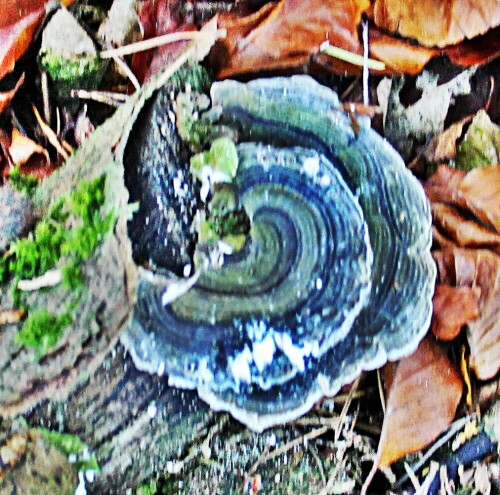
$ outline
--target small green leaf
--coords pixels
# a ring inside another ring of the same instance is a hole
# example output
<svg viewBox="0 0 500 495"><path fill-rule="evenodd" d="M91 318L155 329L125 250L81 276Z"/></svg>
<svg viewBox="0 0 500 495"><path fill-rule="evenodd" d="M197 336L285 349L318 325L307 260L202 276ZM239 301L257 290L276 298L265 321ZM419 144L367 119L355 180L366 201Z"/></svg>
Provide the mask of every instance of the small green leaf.
<svg viewBox="0 0 500 495"><path fill-rule="evenodd" d="M456 167L461 170L469 171L474 168L487 166L499 163L500 159L500 127L492 122L485 111L481 110L475 116L462 142L458 147L456 158Z"/></svg>
<svg viewBox="0 0 500 495"><path fill-rule="evenodd" d="M219 182L230 182L236 175L238 164L238 158L236 146L232 140L226 137L222 137L213 141L209 151L196 154L191 158L190 165L190 169L194 176L203 181L206 179L203 175L205 166L210 169L210 174L212 183Z"/></svg>
<svg viewBox="0 0 500 495"><path fill-rule="evenodd" d="M228 176L232 179L236 176L238 165L238 157L236 147L233 141L226 137L222 137L213 141L209 152L210 156L210 160L216 170L220 171Z"/></svg>

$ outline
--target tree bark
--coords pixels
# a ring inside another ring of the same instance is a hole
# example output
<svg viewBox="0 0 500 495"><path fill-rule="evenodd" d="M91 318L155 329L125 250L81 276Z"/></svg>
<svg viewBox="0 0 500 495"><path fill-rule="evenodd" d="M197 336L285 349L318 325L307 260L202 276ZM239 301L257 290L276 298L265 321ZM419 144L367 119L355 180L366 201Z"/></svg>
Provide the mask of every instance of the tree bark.
<svg viewBox="0 0 500 495"><path fill-rule="evenodd" d="M192 443L203 434L216 417L198 398L195 392L176 389L168 386L166 377L153 376L139 371L119 344L108 356L103 364L87 382L75 390L64 403L46 402L30 413L27 418L30 426L40 426L76 435L86 442L96 455L101 469L94 482L87 486L87 492L93 494L125 493L127 488L133 488L154 474L166 470L168 462L180 458Z"/></svg>

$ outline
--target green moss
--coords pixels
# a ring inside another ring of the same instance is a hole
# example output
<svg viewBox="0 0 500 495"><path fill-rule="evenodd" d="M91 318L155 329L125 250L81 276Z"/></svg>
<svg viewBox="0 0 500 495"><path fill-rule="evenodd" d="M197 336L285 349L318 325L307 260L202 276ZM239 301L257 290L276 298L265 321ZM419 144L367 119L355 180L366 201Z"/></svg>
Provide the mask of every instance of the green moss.
<svg viewBox="0 0 500 495"><path fill-rule="evenodd" d="M31 174L21 174L19 167L16 167L11 170L9 177L9 182L16 190L25 192L31 196L37 187L39 183L39 179Z"/></svg>
<svg viewBox="0 0 500 495"><path fill-rule="evenodd" d="M75 191L57 201L43 220L38 222L34 230L27 238L17 240L0 260L0 282L5 282L8 277L14 277L13 290L14 303L18 307L22 302L22 294L17 288L18 280L34 278L40 276L57 265L62 258L67 262L61 267L64 286L75 293L71 307L62 315L53 315L44 310L39 311L34 308L28 308L29 314L18 335L18 341L25 346L38 349L41 356L50 348L55 345L71 321L71 314L78 304L83 284L82 263L88 259L114 225L115 215L111 212L103 217L101 210L105 200L104 190L105 184L105 175L90 182L82 182Z"/></svg>
<svg viewBox="0 0 500 495"><path fill-rule="evenodd" d="M97 56L81 56L75 59L68 59L49 52L42 55L40 62L41 66L50 74L51 78L55 81L74 84L82 87L93 88L97 87L102 76L103 70L103 66L106 62L102 60Z"/></svg>
<svg viewBox="0 0 500 495"><path fill-rule="evenodd" d="M198 235L199 242L210 244L222 240L230 244L235 251L239 251L244 247L247 235L250 229L250 225L248 217L243 209L239 206L236 192L232 184L218 184L214 189L209 206L209 214L208 219L202 222Z"/></svg>
<svg viewBox="0 0 500 495"><path fill-rule="evenodd" d="M190 169L194 176L203 181L203 170L206 166L212 169L214 174L221 174L229 181L233 179L236 175L238 164L238 157L236 147L233 141L225 136L214 140L209 150L195 155L191 158L190 165Z"/></svg>
<svg viewBox="0 0 500 495"><path fill-rule="evenodd" d="M100 210L104 203L104 189L105 177L101 177L91 182L83 182L76 191L56 203L45 218L38 222L33 233L27 238L16 241L7 254L0 259L0 282L4 282L8 273L19 279L33 278L41 275L55 266L62 256L67 256L77 263L86 260L99 244L104 236L111 228L114 222L114 215L110 213L102 219ZM79 220L80 226L70 229L65 225L71 216Z"/></svg>
<svg viewBox="0 0 500 495"><path fill-rule="evenodd" d="M40 355L44 355L48 350L55 345L62 335L66 327L71 324L72 318L70 314L66 313L59 315L55 315L43 309L41 310L32 312L25 321L20 331L17 335L17 341L26 347L38 349Z"/></svg>
<svg viewBox="0 0 500 495"><path fill-rule="evenodd" d="M43 428L38 429L42 434L45 440L67 456L72 456L76 457L75 467L78 471L85 470L99 471L99 466L96 458L94 454L90 455L88 447L80 438L74 435L56 432Z"/></svg>

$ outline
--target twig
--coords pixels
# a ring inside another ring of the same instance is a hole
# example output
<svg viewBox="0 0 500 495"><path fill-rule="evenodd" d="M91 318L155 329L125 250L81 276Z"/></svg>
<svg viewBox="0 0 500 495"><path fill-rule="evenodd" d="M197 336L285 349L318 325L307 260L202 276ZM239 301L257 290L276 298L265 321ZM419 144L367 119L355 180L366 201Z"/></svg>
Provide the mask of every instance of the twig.
<svg viewBox="0 0 500 495"><path fill-rule="evenodd" d="M327 481L323 465L320 459L315 446L311 444L311 445L308 446L309 451L310 451L312 456L316 462L317 463L321 478L324 485L327 485Z"/></svg>
<svg viewBox="0 0 500 495"><path fill-rule="evenodd" d="M50 122L50 102L49 98L48 77L46 71L41 71L41 88L43 104L43 109L44 117L46 122Z"/></svg>
<svg viewBox="0 0 500 495"><path fill-rule="evenodd" d="M328 426L322 426L303 435L289 442L269 453L260 456L258 460L252 465L250 469L247 473L245 477L249 477L255 473L260 465L265 463L276 458L290 450L302 444L320 436L327 432L331 428Z"/></svg>
<svg viewBox="0 0 500 495"><path fill-rule="evenodd" d="M38 277L30 279L19 280L17 288L22 291L35 291L44 288L49 287L53 287L59 284L62 280L62 272L58 269L51 269L46 272L42 275Z"/></svg>
<svg viewBox="0 0 500 495"><path fill-rule="evenodd" d="M363 50L363 69L362 73L363 83L363 102L365 105L369 105L369 79L368 56L369 49L368 44L368 22L365 18L362 22L362 28Z"/></svg>
<svg viewBox="0 0 500 495"><path fill-rule="evenodd" d="M230 418L226 415L222 415L218 421L211 427L201 445L195 445L183 459L168 461L166 467L167 472L171 474L177 474L183 469L185 465L196 457L201 453L203 456L209 446L209 443L215 433L219 433L228 422Z"/></svg>
<svg viewBox="0 0 500 495"><path fill-rule="evenodd" d="M326 42L322 43L320 47L321 52L333 57L347 62L357 66L363 66L364 62L364 57L361 55L353 53L335 46L330 45L327 40ZM368 58L367 65L368 68L374 70L385 70L385 64L380 61Z"/></svg>
<svg viewBox="0 0 500 495"><path fill-rule="evenodd" d="M132 54L179 41L187 41L192 40L201 41L210 39L211 34L202 31L190 31L170 33L113 49L103 51L100 55L101 58L110 58L119 57ZM216 33L216 38L218 39L226 36L226 29L218 29Z"/></svg>
<svg viewBox="0 0 500 495"><path fill-rule="evenodd" d="M339 449L341 453L340 459L337 462L333 472L324 486L319 495L328 495L330 492L334 484L340 470L345 464L345 452L347 447L345 447L341 450ZM342 413L344 413L344 420L348 411L352 398L357 387L359 382L359 378L358 378L351 389L350 399L346 402L341 413L341 419L342 417ZM351 434L356 423L357 413L351 427ZM338 438L336 436L334 442L334 447L336 446ZM338 425L342 425L343 421L342 418Z"/></svg>
<svg viewBox="0 0 500 495"><path fill-rule="evenodd" d="M381 406L384 414L385 416L386 410L386 403L381 376L380 370L378 368L377 373L377 379L379 395L381 403Z"/></svg>
<svg viewBox="0 0 500 495"><path fill-rule="evenodd" d="M118 56L112 56L112 57L115 62L123 71L131 82L137 92L139 90L141 86L138 80L135 75L124 60Z"/></svg>
<svg viewBox="0 0 500 495"><path fill-rule="evenodd" d="M348 398L343 406L339 419L338 423L335 429L334 441L337 442L340 437L341 431L346 419L348 411L354 397L354 395L357 389L359 384L360 378L358 377L353 384L349 392Z"/></svg>
<svg viewBox="0 0 500 495"><path fill-rule="evenodd" d="M33 110L36 118L43 132L49 141L63 158L66 160L70 157L59 141L56 134L50 127L42 118L39 113L35 105L32 105Z"/></svg>
<svg viewBox="0 0 500 495"><path fill-rule="evenodd" d="M90 91L78 89L73 89L70 93L72 97L90 100L105 104L110 106L117 107L126 102L129 97L128 95L121 93L102 91Z"/></svg>
<svg viewBox="0 0 500 495"><path fill-rule="evenodd" d="M440 448L454 435L459 431L474 418L474 414L460 419L454 422L445 434L436 442L428 450L422 458L410 468L413 473L417 472L428 460L436 451ZM394 484L392 488L396 490L400 489L407 481L409 477L408 475L404 475L401 479Z"/></svg>

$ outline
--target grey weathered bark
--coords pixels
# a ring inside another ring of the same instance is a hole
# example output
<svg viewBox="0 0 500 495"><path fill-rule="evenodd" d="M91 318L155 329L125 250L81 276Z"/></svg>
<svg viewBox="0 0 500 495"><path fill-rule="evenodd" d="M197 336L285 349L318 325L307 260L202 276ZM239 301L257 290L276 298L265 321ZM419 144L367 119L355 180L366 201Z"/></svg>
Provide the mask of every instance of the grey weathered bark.
<svg viewBox="0 0 500 495"><path fill-rule="evenodd" d="M41 426L56 430L62 428L64 432L76 435L86 442L96 454L100 467L100 471L94 483L87 485L88 493L100 494L125 493L127 488L133 487L152 476L165 470L168 462L180 458L190 445L199 438L215 419L215 415L198 398L196 393L168 387L166 377L154 376L138 371L121 346L117 346L108 356L96 373L85 383L74 391L66 401L61 403L47 402L29 413L28 420L31 426Z"/></svg>

